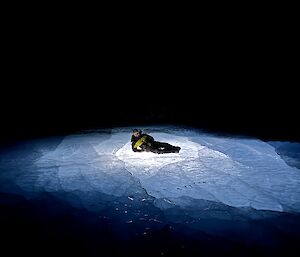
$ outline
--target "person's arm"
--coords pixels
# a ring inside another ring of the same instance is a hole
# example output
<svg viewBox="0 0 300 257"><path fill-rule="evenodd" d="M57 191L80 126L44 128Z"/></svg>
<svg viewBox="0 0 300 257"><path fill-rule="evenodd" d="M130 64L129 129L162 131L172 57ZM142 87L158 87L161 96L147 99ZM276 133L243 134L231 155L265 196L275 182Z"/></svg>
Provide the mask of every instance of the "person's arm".
<svg viewBox="0 0 300 257"><path fill-rule="evenodd" d="M132 145L132 150L135 152L141 152L142 150L134 147L135 142L133 142Z"/></svg>
<svg viewBox="0 0 300 257"><path fill-rule="evenodd" d="M132 141L132 150L135 152L140 152L144 150L140 147L134 147L136 142L136 140L134 141Z"/></svg>
<svg viewBox="0 0 300 257"><path fill-rule="evenodd" d="M138 152L145 151L145 147L150 143L148 143L149 141L148 137L150 137L146 134L142 134L140 138L138 140L134 139L134 141L132 143L132 150L136 152Z"/></svg>

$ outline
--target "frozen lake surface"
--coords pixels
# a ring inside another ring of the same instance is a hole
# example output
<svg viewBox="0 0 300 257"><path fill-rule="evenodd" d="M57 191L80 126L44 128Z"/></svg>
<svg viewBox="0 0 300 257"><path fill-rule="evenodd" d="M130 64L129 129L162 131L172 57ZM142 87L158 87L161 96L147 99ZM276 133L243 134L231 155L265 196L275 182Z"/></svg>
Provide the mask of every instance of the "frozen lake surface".
<svg viewBox="0 0 300 257"><path fill-rule="evenodd" d="M280 241L276 236L268 237L279 218L281 223L289 220L289 226L285 226L277 234L288 233L299 236L300 190L300 175L298 154L299 144L288 145L288 142L265 142L257 139L228 137L205 133L192 129L164 126L166 127L144 127L144 132L149 134L159 141L170 143L181 147L180 153L156 154L148 152L138 153L132 151L130 140L132 128L117 128L109 130L88 131L63 137L47 138L23 142L1 151L0 158L0 188L2 203L10 202L6 198L10 195L20 196L29 201L50 197L69 206L70 212L85 211L111 224L110 229L117 238L129 240L136 236L143 236L165 228L183 235L189 234L191 238L200 233L264 245L266 236L275 246ZM265 222L266 218L275 222L264 228L252 226L252 222ZM261 237L257 237L254 231L259 228ZM233 235L228 236L229 230L234 231ZM51 212L61 212L56 209Z"/></svg>

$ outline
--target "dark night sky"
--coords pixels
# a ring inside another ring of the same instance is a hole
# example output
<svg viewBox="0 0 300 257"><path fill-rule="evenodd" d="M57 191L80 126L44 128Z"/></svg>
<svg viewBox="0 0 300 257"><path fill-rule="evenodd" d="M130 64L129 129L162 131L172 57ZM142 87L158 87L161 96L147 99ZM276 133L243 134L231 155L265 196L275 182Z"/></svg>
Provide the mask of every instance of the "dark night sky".
<svg viewBox="0 0 300 257"><path fill-rule="evenodd" d="M174 38L177 33L156 33L156 38L144 33L138 41L128 37L106 37L86 32L83 37L78 38L74 32L67 30L56 31L54 36L49 35L49 31L38 35L26 33L21 28L9 43L9 56L5 61L6 86L2 96L5 100L1 102L1 141L7 138L30 137L48 134L67 133L78 129L158 123L164 123L188 125L223 132L240 133L269 138L299 140L299 127L297 123L298 107L296 89L290 90L295 84L295 68L286 56L291 56L288 49L282 50L284 45L262 31L252 38L240 34L238 42L228 34L223 37L205 37L208 33L201 31L199 39L186 30L182 39Z"/></svg>
<svg viewBox="0 0 300 257"><path fill-rule="evenodd" d="M140 72L135 68L130 72L95 72L92 76L80 67L58 76L49 71L40 74L37 81L35 75L25 75L23 88L11 89L8 95L6 104L1 103L3 112L1 126L3 138L8 134L12 137L19 135L32 136L48 134L65 133L80 129L143 124L159 124L163 123L189 125L214 131L244 134L268 138L298 140L297 109L296 95L293 91L289 91L282 85L277 88L268 86L260 82L258 77L250 76L254 79L248 79L249 74L240 75L236 78L234 74L226 74L219 71L207 73L205 71L197 73L189 74L189 70L167 70L158 75L151 70ZM38 89L29 86L31 78ZM222 78L217 79L213 77L217 74Z"/></svg>

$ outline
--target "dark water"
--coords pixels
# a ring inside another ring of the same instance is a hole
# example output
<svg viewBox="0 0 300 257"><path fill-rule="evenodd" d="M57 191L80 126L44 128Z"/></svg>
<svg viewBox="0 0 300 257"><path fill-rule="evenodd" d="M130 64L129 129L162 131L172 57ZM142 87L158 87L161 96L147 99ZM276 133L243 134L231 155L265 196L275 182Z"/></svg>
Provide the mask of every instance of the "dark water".
<svg viewBox="0 0 300 257"><path fill-rule="evenodd" d="M285 256L297 250L300 237L300 214L260 212L251 210L237 210L224 206L214 205L206 214L201 207L200 201L197 207L188 209L173 209L163 212L151 204L142 209L137 207L126 208L129 213L125 220L113 210L113 204L104 208L102 212L96 214L83 209L77 209L68 205L65 201L61 200L50 194L46 193L41 194L36 199L27 200L20 196L0 193L1 209L0 213L2 240L2 251L6 250L13 255L19 248L24 253L34 256L40 256L41 252L46 254L55 255L59 253L69 256L186 256L200 256L204 253L215 256L221 254L225 256ZM146 220L135 218L138 210L148 215ZM114 199L120 203L126 199Z"/></svg>
<svg viewBox="0 0 300 257"><path fill-rule="evenodd" d="M153 205L153 199L149 199L148 203L137 205L130 205L130 200L125 198L102 198L103 203L107 202L101 212L94 213L81 208L74 208L62 200L62 195L43 193L34 199L27 200L23 196L0 193L0 221L2 237L2 251L7 250L12 255L21 249L22 253L38 256L46 254L55 255L59 253L68 256L204 256L220 256L251 256L255 255L264 256L296 256L295 252L298 248L298 244L300 237L300 214L256 211L248 209L238 209L214 203L202 201L195 202L195 206L185 209L174 208L163 211ZM119 206L118 212L115 211L115 206Z"/></svg>

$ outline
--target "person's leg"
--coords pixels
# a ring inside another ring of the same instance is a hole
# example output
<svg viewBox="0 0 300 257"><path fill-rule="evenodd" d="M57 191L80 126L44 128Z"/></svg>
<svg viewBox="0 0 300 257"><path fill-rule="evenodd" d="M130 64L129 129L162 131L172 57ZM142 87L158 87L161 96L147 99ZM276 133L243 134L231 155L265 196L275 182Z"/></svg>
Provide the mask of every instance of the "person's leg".
<svg viewBox="0 0 300 257"><path fill-rule="evenodd" d="M181 148L176 146L174 146L168 143L162 142L158 142L156 141L154 145L155 149L160 153L177 153L179 152Z"/></svg>
<svg viewBox="0 0 300 257"><path fill-rule="evenodd" d="M161 149L157 144L150 144L152 145L149 145L146 147L146 151L156 153L158 154L163 153Z"/></svg>

